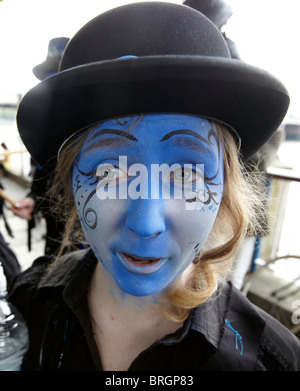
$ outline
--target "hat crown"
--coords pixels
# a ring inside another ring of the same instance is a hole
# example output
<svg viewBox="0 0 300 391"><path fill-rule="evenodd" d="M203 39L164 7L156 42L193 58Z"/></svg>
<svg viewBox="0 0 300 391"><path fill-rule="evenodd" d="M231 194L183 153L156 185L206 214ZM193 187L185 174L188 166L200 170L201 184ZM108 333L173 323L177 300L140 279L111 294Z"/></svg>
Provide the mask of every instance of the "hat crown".
<svg viewBox="0 0 300 391"><path fill-rule="evenodd" d="M182 55L192 55L226 57L230 57L229 51L225 41L216 26L207 18L199 12L186 6L169 3L157 2L145 2L122 6L106 12L96 17L79 30L69 43L61 61L60 70L65 70L76 66L93 62L115 59L127 55L141 56Z"/></svg>

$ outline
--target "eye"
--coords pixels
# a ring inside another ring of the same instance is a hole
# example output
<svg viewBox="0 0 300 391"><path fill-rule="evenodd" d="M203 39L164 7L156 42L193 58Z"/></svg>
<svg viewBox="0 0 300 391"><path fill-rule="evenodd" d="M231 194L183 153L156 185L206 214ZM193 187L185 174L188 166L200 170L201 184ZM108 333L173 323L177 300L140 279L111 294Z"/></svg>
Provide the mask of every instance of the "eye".
<svg viewBox="0 0 300 391"><path fill-rule="evenodd" d="M111 164L102 164L98 166L96 172L96 176L102 181L108 182L114 180L119 180L123 178L127 178L127 174L122 170L118 167Z"/></svg>
<svg viewBox="0 0 300 391"><path fill-rule="evenodd" d="M203 179L203 174L197 170L193 168L184 166L174 171L171 176L171 179L175 182L185 183L190 182L194 182L198 180Z"/></svg>

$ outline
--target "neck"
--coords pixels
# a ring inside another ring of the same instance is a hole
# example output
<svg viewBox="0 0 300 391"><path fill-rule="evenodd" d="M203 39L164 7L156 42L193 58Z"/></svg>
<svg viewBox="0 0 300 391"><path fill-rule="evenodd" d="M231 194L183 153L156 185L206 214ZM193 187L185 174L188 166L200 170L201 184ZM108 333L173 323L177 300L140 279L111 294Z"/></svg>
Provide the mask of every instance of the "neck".
<svg viewBox="0 0 300 391"><path fill-rule="evenodd" d="M122 291L117 285L112 277L104 268L100 262L98 262L90 283L89 296L89 302L91 307L92 313L98 313L103 312L107 314L118 314L118 317L125 319L133 319L142 321L152 319L152 320L164 318L162 311L162 305L167 301L166 292L161 292L155 295L142 297L133 296ZM176 280L172 285L172 288L184 285L187 278L193 267L192 263Z"/></svg>
<svg viewBox="0 0 300 391"><path fill-rule="evenodd" d="M178 330L182 326L183 322L176 322L168 320L161 311L161 305L164 300L163 295L154 297L134 297L120 291L109 274L104 269L100 263L96 267L90 283L89 300L89 306L92 325L95 339L99 352L104 370L126 370L137 356L149 346L163 337Z"/></svg>

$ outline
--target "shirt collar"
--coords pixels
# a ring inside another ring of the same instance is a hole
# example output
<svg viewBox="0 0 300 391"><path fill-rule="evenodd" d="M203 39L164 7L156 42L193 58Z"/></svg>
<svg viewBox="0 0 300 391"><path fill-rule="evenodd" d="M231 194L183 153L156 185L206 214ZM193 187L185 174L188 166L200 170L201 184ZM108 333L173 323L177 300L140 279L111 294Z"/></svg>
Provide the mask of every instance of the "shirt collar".
<svg viewBox="0 0 300 391"><path fill-rule="evenodd" d="M38 288L57 287L66 287L70 286L72 293L73 289L72 288L75 281L77 283L80 278L85 276L90 269L91 273L96 264L96 259L92 256L92 252L89 248L84 250L80 250L64 255L52 264L49 269L44 278L42 278L38 285ZM83 286L83 278L80 285ZM74 298L75 300L77 295L76 294Z"/></svg>
<svg viewBox="0 0 300 391"><path fill-rule="evenodd" d="M190 316L191 318L190 329L197 331L204 335L207 340L216 348L218 348L220 344L223 333L224 327L225 318L227 311L229 303L230 295L230 290L228 284L222 283L224 282L220 283L218 288L211 298L201 305L192 310Z"/></svg>
<svg viewBox="0 0 300 391"><path fill-rule="evenodd" d="M41 281L38 287L63 287L63 297L68 306L73 310L82 305L83 301L87 297L89 280L97 263L97 260L91 249L77 251L62 257L48 275L46 280ZM191 310L190 314L184 323L183 327L173 334L166 337L162 340L166 344L172 344L181 341L187 334L191 330L201 333L215 348L219 347L224 327L225 315L227 311L230 295L230 291L227 284L222 283L217 290L208 301Z"/></svg>

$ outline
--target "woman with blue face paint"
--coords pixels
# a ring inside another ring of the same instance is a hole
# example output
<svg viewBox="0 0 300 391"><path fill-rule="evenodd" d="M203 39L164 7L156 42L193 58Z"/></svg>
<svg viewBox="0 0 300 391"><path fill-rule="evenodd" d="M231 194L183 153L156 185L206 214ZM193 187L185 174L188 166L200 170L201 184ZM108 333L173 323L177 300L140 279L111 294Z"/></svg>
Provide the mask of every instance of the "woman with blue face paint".
<svg viewBox="0 0 300 391"><path fill-rule="evenodd" d="M89 134L76 158L72 175L75 201L84 232L103 269L110 275L121 291L139 297L165 293L172 283L192 262L206 241L216 218L222 196L224 179L223 170L223 155L216 126L209 121L200 117L178 114L149 114L105 121L90 130ZM122 166L121 157L126 158L126 167ZM161 171L161 179L155 172ZM200 190L204 195L199 198Z"/></svg>
<svg viewBox="0 0 300 391"><path fill-rule="evenodd" d="M276 130L287 110L289 99L284 86L268 73L231 59L225 42L215 26L200 13L189 8L168 3L146 2L120 7L98 16L82 28L70 41L63 55L59 72L32 89L22 100L18 113L18 127L25 145L36 160L56 173L56 195L60 189L62 213L66 218L66 236L61 250L75 232L85 249L56 258L42 257L18 278L9 298L22 312L29 328L30 346L23 363L24 370L261 370L299 370L299 343L283 326L255 307L225 279L233 258L247 231L257 227L256 211L260 206L258 183L245 177L242 165Z"/></svg>

